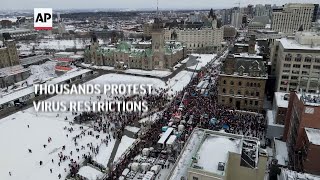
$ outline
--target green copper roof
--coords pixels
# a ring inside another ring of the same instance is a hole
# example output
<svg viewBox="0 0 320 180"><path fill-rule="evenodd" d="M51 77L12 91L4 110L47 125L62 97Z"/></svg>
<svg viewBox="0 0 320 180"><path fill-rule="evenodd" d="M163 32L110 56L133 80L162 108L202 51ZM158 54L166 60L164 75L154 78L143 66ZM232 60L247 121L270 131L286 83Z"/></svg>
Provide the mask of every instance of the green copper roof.
<svg viewBox="0 0 320 180"><path fill-rule="evenodd" d="M122 52L125 52L130 51L131 47L131 45L130 45L126 42L122 41L122 43L121 41L117 47L118 50Z"/></svg>

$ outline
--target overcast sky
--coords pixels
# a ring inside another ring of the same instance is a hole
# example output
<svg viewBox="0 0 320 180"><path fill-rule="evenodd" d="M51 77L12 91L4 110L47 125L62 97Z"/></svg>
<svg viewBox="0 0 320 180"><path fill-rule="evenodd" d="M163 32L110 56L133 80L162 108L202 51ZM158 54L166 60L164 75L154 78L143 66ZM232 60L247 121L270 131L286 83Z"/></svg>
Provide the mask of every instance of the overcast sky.
<svg viewBox="0 0 320 180"><path fill-rule="evenodd" d="M48 7L56 9L91 9L95 8L116 9L122 8L127 9L155 9L157 0L0 0L0 9L3 10L26 9L32 9L38 7ZM249 4L266 4L264 3L281 5L290 2L316 3L320 3L320 0L159 0L159 9L207 9L212 8L216 9L223 8L227 8L235 6L238 6L237 3L241 2L241 6L245 6Z"/></svg>

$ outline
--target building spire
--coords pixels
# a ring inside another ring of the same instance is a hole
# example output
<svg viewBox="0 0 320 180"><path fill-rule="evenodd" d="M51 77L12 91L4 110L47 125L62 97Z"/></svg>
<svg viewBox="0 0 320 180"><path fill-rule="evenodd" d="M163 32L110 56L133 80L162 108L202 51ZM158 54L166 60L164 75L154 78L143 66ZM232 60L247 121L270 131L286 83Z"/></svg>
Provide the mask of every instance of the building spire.
<svg viewBox="0 0 320 180"><path fill-rule="evenodd" d="M158 18L159 16L159 0L157 0L157 12L156 13Z"/></svg>

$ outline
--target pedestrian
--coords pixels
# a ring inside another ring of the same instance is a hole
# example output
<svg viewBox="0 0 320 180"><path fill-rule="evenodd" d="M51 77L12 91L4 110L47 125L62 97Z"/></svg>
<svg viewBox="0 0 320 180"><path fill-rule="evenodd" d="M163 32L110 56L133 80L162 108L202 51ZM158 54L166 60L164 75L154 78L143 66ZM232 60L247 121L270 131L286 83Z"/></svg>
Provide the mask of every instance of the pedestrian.
<svg viewBox="0 0 320 180"><path fill-rule="evenodd" d="M50 173L52 173L52 169L50 169Z"/></svg>
<svg viewBox="0 0 320 180"><path fill-rule="evenodd" d="M58 178L61 179L61 174L60 175L59 173Z"/></svg>
<svg viewBox="0 0 320 180"><path fill-rule="evenodd" d="M52 163L54 163L54 160L52 158Z"/></svg>
<svg viewBox="0 0 320 180"><path fill-rule="evenodd" d="M12 175L10 171L9 173L10 177Z"/></svg>
<svg viewBox="0 0 320 180"><path fill-rule="evenodd" d="M26 126L29 128L29 125Z"/></svg>
<svg viewBox="0 0 320 180"><path fill-rule="evenodd" d="M40 167L43 163L41 160L39 164L40 164Z"/></svg>

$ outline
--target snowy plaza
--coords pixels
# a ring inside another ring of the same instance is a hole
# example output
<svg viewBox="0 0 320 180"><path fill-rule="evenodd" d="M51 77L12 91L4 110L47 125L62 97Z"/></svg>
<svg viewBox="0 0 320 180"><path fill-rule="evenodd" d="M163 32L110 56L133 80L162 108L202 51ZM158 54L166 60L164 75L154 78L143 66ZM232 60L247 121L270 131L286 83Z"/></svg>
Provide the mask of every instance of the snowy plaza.
<svg viewBox="0 0 320 180"><path fill-rule="evenodd" d="M90 154L89 144L93 147L99 147L100 151L92 158L97 162L106 168L116 141L112 137L107 145L101 142L107 135L101 132L93 131L94 124L90 124L80 125L72 122L76 115L72 113L62 113L36 112L32 107L26 110L21 111L0 120L0 142L2 142L0 152L0 159L1 163L0 172L0 179L7 179L11 173L10 179L16 180L53 179L57 179L60 173L63 180L69 174L68 167L68 161L59 162L59 152L62 152L78 163L83 161L83 154ZM169 88L169 93L173 94L178 91L181 91L186 84L188 84L193 73L186 71L182 71L166 83L158 79L116 74L109 74L103 75L86 83L132 83L149 83L154 84L154 88ZM124 135L121 140L113 160L114 162L134 143L135 139ZM97 98L97 97L74 95L58 95L48 100L85 100ZM79 151L76 151L77 147L74 140L75 137L81 135L83 131L86 133L92 131L94 136L85 135L77 139ZM138 132L140 128L126 127L130 131ZM79 171L82 175L86 173L90 174L91 170L85 171L86 168Z"/></svg>

